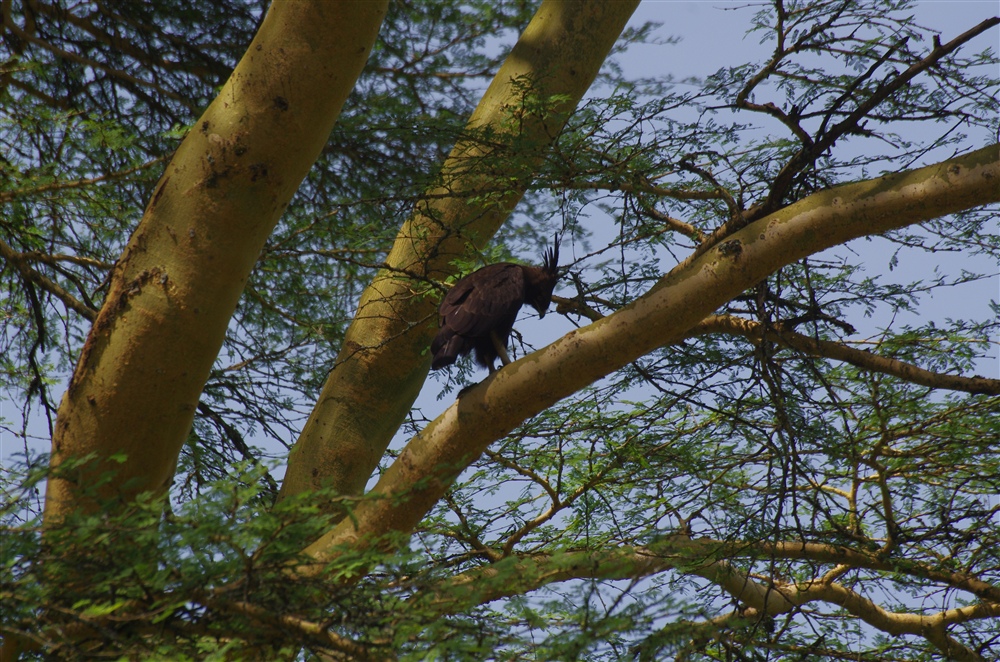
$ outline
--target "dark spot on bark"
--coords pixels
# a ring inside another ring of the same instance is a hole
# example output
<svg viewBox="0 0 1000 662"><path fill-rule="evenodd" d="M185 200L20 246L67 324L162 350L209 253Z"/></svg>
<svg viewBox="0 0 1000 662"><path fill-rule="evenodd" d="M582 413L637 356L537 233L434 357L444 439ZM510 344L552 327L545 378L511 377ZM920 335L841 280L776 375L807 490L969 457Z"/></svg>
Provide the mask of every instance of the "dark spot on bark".
<svg viewBox="0 0 1000 662"><path fill-rule="evenodd" d="M203 134L205 134L209 131L210 127L211 126L209 121L203 121L201 126L201 130Z"/></svg>
<svg viewBox="0 0 1000 662"><path fill-rule="evenodd" d="M250 174L251 172L250 180L254 182L261 178L266 178L268 174L267 163L255 163L250 165Z"/></svg>
<svg viewBox="0 0 1000 662"><path fill-rule="evenodd" d="M138 296L142 291L143 286L148 279L149 271L147 270L142 272L139 277L132 281L126 293L129 296Z"/></svg>
<svg viewBox="0 0 1000 662"><path fill-rule="evenodd" d="M246 146L242 145L238 145L234 148L234 152L236 156L241 156L246 153L247 149Z"/></svg>
<svg viewBox="0 0 1000 662"><path fill-rule="evenodd" d="M276 96L273 100L274 105L280 110L287 111L289 107L287 100L280 96Z"/></svg>
<svg viewBox="0 0 1000 662"><path fill-rule="evenodd" d="M163 178L160 183L155 192L149 205L148 209L153 209L156 205L166 185L170 178L169 174Z"/></svg>
<svg viewBox="0 0 1000 662"><path fill-rule="evenodd" d="M232 172L232 168L228 167L226 169L220 172L212 171L206 179L206 188L215 188L219 185L219 180L229 177Z"/></svg>
<svg viewBox="0 0 1000 662"><path fill-rule="evenodd" d="M736 239L721 243L719 250L720 254L726 257L738 258L741 254L743 250L742 243L737 239Z"/></svg>

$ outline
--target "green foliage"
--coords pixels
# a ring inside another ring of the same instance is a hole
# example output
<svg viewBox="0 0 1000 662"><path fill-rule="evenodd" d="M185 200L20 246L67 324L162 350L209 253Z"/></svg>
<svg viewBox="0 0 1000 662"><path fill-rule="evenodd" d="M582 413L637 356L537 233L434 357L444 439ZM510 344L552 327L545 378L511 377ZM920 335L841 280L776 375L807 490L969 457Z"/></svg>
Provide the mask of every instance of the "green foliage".
<svg viewBox="0 0 1000 662"><path fill-rule="evenodd" d="M947 657L938 645L915 635L892 635L866 610L825 597L764 615L720 579L727 571L765 589L832 584L897 614L936 614L956 606L998 604L954 577L1000 584L998 396L936 389L781 343L781 332L847 345L942 374L969 376L996 366L997 301L964 301L960 314L929 315L930 306L996 274L1000 245L996 208L976 209L851 244L789 265L716 312L763 328L759 339L711 328L647 355L543 412L500 441L468 469L404 545L352 550L318 575L298 573L302 550L356 505L336 493L315 493L275 504L274 461L295 438L336 355L362 291L450 149L460 139L489 144L491 135L463 133L466 119L534 5L487 2L393 2L372 57L323 154L262 252L204 392L170 495L94 515L79 515L41 534L41 459L17 460L4 446L2 632L39 643L38 658L239 659L262 647L269 659L336 655L430 659L932 660ZM482 260L535 258L556 229L565 231L560 332L625 307L720 227L737 228L830 185L924 164L995 141L999 113L995 53L964 48L944 56L883 100L878 95L935 48L907 2L774 2L745 12L749 30L767 46L768 57L721 69L703 80L627 80L612 66L543 161L526 198ZM8 403L0 433L29 447L54 414L57 391L74 365L90 323L66 298L98 310L110 273L174 147L242 54L264 10L263 2L160 2L100 4L60 11L43 3L14 4L13 22L37 25L34 42L7 31L0 100L0 240L16 254L0 271L0 386ZM531 156L513 146L479 168L490 187L469 193L470 201L493 200L526 176ZM950 623L946 634L986 660L1000 653L995 614ZM467 366L431 386L459 387L479 377ZM845 553L838 560L794 553L804 542ZM418 408L400 433L408 438L428 422ZM524 111L546 111L523 80Z"/></svg>
<svg viewBox="0 0 1000 662"><path fill-rule="evenodd" d="M412 209L414 197L426 188L478 99L477 87L488 81L504 53L502 47L487 55L486 40L511 40L534 11L525 3L436 4L393 2L381 32L381 38L324 151L262 253L209 382L192 439L181 460L184 494L223 475L221 467L234 460L263 457L263 447L290 443L333 359L362 289L378 267L399 226ZM3 65L9 81L0 91L0 148L6 161L0 171L0 239L26 258L26 265L51 279L92 310L100 308L110 270L139 219L166 160L244 52L267 2L182 3L163 1L128 9L126 22L116 4L76 9L83 17L75 23L60 20L57 10L43 3L34 9L14 8L13 19L18 26L35 20L39 42L29 42L5 32L15 54ZM54 418L55 404L47 385L71 372L89 324L50 291L38 287L5 260L0 304L12 312L0 319L3 391L24 404L25 418ZM199 444L211 459L196 456ZM80 56L62 59L60 49Z"/></svg>
<svg viewBox="0 0 1000 662"><path fill-rule="evenodd" d="M326 568L321 578L304 579L293 572L302 548L330 526L329 509L318 506L332 502L351 505L329 493L317 493L265 509L264 470L243 463L223 479L203 486L198 498L171 510L162 499L141 499L125 511L111 507L93 515L77 515L56 526L47 526L44 535L36 518L14 526L15 511L10 503L4 516L3 577L5 635L20 633L42 646L37 652L46 658L87 659L115 654L126 658L166 656L172 659L204 659L207 654L223 655L227 649L313 646L317 642L303 630L282 626L280 619L294 611L296 618L324 620L328 613L341 610L358 616L351 624L357 634L377 633L390 616L390 601L374 585L347 590L337 579L354 568L394 560L376 552L350 558ZM307 614L297 607L312 604Z"/></svg>

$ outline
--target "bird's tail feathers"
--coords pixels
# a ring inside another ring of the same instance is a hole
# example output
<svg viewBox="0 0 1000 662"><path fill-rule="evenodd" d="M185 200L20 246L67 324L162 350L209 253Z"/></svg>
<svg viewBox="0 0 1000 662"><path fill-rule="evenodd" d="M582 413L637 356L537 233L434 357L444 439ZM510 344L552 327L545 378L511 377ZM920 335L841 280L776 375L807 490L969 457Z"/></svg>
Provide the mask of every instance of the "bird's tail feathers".
<svg viewBox="0 0 1000 662"><path fill-rule="evenodd" d="M434 340L432 344L431 349L433 356L431 367L436 370L447 366L453 364L464 348L465 340L463 337L453 333L449 335L441 333Z"/></svg>

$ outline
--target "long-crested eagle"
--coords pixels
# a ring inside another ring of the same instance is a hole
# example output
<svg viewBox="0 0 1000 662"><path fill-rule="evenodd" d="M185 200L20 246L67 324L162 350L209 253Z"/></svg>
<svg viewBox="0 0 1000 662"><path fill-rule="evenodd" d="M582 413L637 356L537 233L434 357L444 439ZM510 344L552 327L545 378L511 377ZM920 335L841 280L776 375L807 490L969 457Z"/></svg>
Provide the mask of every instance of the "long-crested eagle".
<svg viewBox="0 0 1000 662"><path fill-rule="evenodd" d="M498 263L486 266L459 280L449 291L439 307L440 328L431 345L432 369L439 369L451 364L460 356L474 350L477 363L493 372L495 359L499 356L504 365L511 363L505 349L517 315L523 304L528 303L537 310L541 319L547 310L558 278L559 239L557 235L553 247L545 251L542 267L508 263Z"/></svg>

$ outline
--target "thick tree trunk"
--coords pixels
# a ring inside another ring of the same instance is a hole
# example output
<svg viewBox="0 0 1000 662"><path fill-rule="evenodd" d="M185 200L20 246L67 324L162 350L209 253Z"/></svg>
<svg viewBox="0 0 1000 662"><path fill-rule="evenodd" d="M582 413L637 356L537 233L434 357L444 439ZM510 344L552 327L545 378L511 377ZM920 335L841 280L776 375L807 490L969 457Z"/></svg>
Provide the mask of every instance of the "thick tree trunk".
<svg viewBox="0 0 1000 662"><path fill-rule="evenodd" d="M219 95L180 146L163 175L141 221L114 270L109 294L92 328L58 413L51 458L57 474L48 483L45 516L51 523L74 509L95 507L93 498L128 500L140 491L161 489L169 484L180 448L189 433L197 402L248 276L269 233L323 147L344 102L366 62L387 8L387 1L314 0L309 2L277 2L272 6L248 50ZM114 475L94 495L87 495L100 473L112 470ZM99 459L71 469L67 460L92 455Z"/></svg>
<svg viewBox="0 0 1000 662"><path fill-rule="evenodd" d="M482 245L496 232L522 197L545 152L588 89L639 1L607 2L603 0L545 0L500 69L468 123L470 133L491 131L491 146L470 141L457 144L442 169L442 184L427 194L398 235L384 269L363 294L357 314L346 335L344 344L314 409L291 454L281 493L283 497L326 486L345 494L360 494L425 381L430 361L427 350L436 328L437 297L420 284L420 278L442 279L454 273L453 260Z"/></svg>

